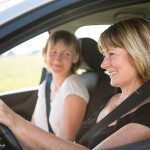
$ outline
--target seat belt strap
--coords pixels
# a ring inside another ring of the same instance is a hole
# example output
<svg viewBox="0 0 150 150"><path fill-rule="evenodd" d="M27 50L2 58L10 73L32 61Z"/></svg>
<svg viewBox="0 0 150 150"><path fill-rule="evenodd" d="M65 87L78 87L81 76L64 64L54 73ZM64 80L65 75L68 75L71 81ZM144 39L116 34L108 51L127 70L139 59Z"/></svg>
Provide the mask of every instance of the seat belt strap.
<svg viewBox="0 0 150 150"><path fill-rule="evenodd" d="M49 122L49 117L51 108L50 99L50 91L51 93L50 87L52 79L52 74L50 73L46 75L45 91L45 95L46 105L46 109L47 123L49 132L54 133Z"/></svg>
<svg viewBox="0 0 150 150"><path fill-rule="evenodd" d="M150 80L148 81L141 86L138 90L133 93L117 107L111 112L106 116L99 122L94 126L87 132L85 133L79 141L86 136L90 133L94 133L98 134L110 124L121 117L122 116L137 106L150 96L150 91L149 93L150 85Z"/></svg>

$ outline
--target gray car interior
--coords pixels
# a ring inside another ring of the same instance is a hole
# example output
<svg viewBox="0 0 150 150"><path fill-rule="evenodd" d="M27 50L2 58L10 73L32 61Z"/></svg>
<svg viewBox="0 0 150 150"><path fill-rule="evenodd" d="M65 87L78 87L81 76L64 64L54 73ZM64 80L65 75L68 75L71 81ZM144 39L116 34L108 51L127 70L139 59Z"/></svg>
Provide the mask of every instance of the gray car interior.
<svg viewBox="0 0 150 150"><path fill-rule="evenodd" d="M79 40L81 48L82 58L81 68L86 70L86 72L83 72L80 76L80 77L88 90L90 96L90 100L87 106L86 114L84 120L87 120L94 112L100 105L100 108L103 104L106 97L114 93L116 89L110 85L110 78L100 66L103 60L103 55L99 52L97 42L94 40L90 38L80 38Z"/></svg>

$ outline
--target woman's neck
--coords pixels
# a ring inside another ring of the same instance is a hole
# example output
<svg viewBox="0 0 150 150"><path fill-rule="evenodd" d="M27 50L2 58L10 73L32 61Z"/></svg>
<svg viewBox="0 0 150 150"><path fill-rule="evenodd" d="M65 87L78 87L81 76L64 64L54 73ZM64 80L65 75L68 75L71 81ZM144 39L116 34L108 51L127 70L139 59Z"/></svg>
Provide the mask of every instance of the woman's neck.
<svg viewBox="0 0 150 150"><path fill-rule="evenodd" d="M55 84L55 90L59 89L62 84L66 78L70 76L72 74L70 73L68 74L63 76L57 75L59 76L55 75L53 77Z"/></svg>
<svg viewBox="0 0 150 150"><path fill-rule="evenodd" d="M119 99L120 103L126 99L128 97L140 87L143 83L142 82L138 80L139 81L135 80L137 81L132 81L132 83L130 82L131 83L127 86L128 85L121 87L120 86L122 93L120 95L120 101Z"/></svg>

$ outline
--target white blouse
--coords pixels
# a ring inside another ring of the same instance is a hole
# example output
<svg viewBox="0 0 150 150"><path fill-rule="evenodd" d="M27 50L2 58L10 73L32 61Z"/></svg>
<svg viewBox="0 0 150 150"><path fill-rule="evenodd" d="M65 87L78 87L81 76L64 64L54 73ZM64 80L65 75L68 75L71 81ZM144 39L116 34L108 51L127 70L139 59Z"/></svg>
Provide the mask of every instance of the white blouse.
<svg viewBox="0 0 150 150"><path fill-rule="evenodd" d="M64 108L65 100L68 95L73 94L77 95L83 98L87 104L89 101L89 95L87 90L83 84L81 79L80 79L78 75L74 74L72 75L71 75L67 78L64 81L61 86L55 93L56 94L51 93L50 98L51 96L51 111L49 117L49 121L54 132L57 136L61 135L64 129L63 128L64 120L63 122L64 114ZM47 119L46 114L46 109L45 94L44 89L45 91L45 80L40 86L38 96L38 98L34 113L33 118L35 125L36 125L46 131L48 131ZM52 88L54 88L54 81L52 81L51 86L51 91L53 91Z"/></svg>

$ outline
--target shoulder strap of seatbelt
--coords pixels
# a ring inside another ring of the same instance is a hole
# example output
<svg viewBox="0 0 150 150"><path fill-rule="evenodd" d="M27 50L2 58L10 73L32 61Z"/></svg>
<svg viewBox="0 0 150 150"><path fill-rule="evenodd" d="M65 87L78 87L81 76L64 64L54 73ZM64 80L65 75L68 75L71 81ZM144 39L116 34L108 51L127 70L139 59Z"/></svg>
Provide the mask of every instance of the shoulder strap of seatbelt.
<svg viewBox="0 0 150 150"><path fill-rule="evenodd" d="M49 75L48 73L46 77L45 90L45 95L46 105L46 109L47 121L49 132L54 133L49 122L49 117L51 108L50 99L50 91L51 93L50 87L52 79L52 75L50 72Z"/></svg>
<svg viewBox="0 0 150 150"><path fill-rule="evenodd" d="M118 119L125 114L137 106L150 96L150 91L149 93L150 87L150 80L145 83L137 90L133 93L117 107L110 113L106 116L99 122L94 126L87 132L84 134L80 140L83 140L81 139L85 137L83 136L88 136L86 135L90 133L94 133L98 134L109 125L113 122Z"/></svg>

